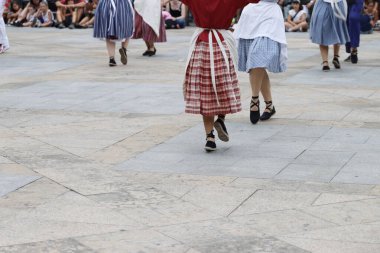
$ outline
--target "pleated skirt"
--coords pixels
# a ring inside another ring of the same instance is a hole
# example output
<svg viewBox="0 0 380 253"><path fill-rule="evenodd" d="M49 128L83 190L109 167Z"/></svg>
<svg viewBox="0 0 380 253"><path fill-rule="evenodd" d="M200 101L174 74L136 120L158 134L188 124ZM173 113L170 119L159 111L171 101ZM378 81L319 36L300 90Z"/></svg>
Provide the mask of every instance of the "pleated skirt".
<svg viewBox="0 0 380 253"><path fill-rule="evenodd" d="M347 26L345 21L337 18L334 14L333 10L330 3L325 2L322 0L318 0L314 8L311 20L310 27L310 37L312 42L316 44L328 46L329 45L340 44L342 45L350 41L350 39ZM343 1L338 3L338 7L343 11Z"/></svg>
<svg viewBox="0 0 380 253"><path fill-rule="evenodd" d="M282 47L280 43L273 40L267 37L258 37L254 39L240 39L238 47L239 59L239 71L248 72L252 69L257 68L264 68L271 72L275 73L284 72L286 69L286 64L281 59L282 55Z"/></svg>
<svg viewBox="0 0 380 253"><path fill-rule="evenodd" d="M195 114L200 114L205 116L222 115L236 113L241 111L240 90L238 84L238 79L231 56L226 43L223 41L229 61L228 63L225 62L222 52L217 43L213 43L215 71L216 87L219 103L218 104L215 92L212 84L209 42L198 42L192 55L186 74L184 85L184 92L186 104L186 113ZM226 65L229 64L229 72Z"/></svg>
<svg viewBox="0 0 380 253"><path fill-rule="evenodd" d="M133 34L134 24L134 13L132 5L130 0L101 0L96 10L95 16L93 37L103 39L123 40L131 38Z"/></svg>
<svg viewBox="0 0 380 253"><path fill-rule="evenodd" d="M136 11L135 13L135 31L133 35L133 39L143 39L144 41L153 42L157 42L157 43L161 42L165 42L167 41L166 36L165 22L163 17L161 18L160 29L160 33L158 37L157 35L154 31L148 24L144 22L143 18Z"/></svg>

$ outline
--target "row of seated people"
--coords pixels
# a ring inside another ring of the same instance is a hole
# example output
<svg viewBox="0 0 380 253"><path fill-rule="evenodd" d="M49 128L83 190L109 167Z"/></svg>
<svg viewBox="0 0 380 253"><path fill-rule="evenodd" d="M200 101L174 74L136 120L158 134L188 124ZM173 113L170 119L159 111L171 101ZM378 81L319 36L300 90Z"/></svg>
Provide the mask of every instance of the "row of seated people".
<svg viewBox="0 0 380 253"><path fill-rule="evenodd" d="M9 6L8 11L6 11L6 20L7 24L19 27L50 27L54 26L61 29L67 27L71 29L78 28L86 28L93 27L95 11L98 0L88 0L88 3L84 0L60 0L55 3L53 7L45 0L30 0L23 8L23 3L18 0L13 0ZM55 16L52 10L54 8L56 12Z"/></svg>
<svg viewBox="0 0 380 253"><path fill-rule="evenodd" d="M9 5L9 9L6 13L6 19L8 24L26 27L48 27L55 26L61 29L67 27L71 29L76 28L87 28L93 26L96 6L99 0L61 0L54 2L46 2L46 0L30 0L25 4L19 0L13 0ZM289 32L295 32L299 31L304 32L308 30L310 18L315 0L279 0L279 5L283 8L285 23L285 29ZM189 19L188 7L178 0L174 0L163 6L163 15L167 29L180 29L185 27ZM363 33L370 33L374 30L379 29L378 24L378 12L379 4L371 0L366 0L361 17L361 29Z"/></svg>

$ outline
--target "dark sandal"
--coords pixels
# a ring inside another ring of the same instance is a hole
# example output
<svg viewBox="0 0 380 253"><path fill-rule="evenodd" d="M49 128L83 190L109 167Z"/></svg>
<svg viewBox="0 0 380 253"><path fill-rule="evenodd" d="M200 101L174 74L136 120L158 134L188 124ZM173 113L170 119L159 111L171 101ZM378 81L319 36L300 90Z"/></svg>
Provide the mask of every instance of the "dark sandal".
<svg viewBox="0 0 380 253"><path fill-rule="evenodd" d="M328 66L328 62L329 61L323 61L322 65L323 65L322 70L325 72L326 72L330 71L330 67ZM327 64L327 65L324 65L326 62Z"/></svg>
<svg viewBox="0 0 380 253"><path fill-rule="evenodd" d="M339 60L339 55L334 55L333 61L332 62L334 66L336 69L340 69L341 67Z"/></svg>
<svg viewBox="0 0 380 253"><path fill-rule="evenodd" d="M207 133L206 141L207 141L205 146L205 150L208 152L211 152L216 150L215 135L213 133L213 129L208 135ZM213 140L209 140L209 138L215 139Z"/></svg>
<svg viewBox="0 0 380 253"><path fill-rule="evenodd" d="M263 113L260 118L260 120L264 121L270 119L276 112L275 107L273 105L272 101L264 101L266 105L266 106L265 110L269 110L269 112L265 111Z"/></svg>
<svg viewBox="0 0 380 253"><path fill-rule="evenodd" d="M252 97L250 107L250 120L252 124L256 124L259 121L260 117L260 103L258 95L257 97ZM258 110L256 111L252 111L252 108L255 106L257 106ZM257 100L257 102L253 101L256 100Z"/></svg>

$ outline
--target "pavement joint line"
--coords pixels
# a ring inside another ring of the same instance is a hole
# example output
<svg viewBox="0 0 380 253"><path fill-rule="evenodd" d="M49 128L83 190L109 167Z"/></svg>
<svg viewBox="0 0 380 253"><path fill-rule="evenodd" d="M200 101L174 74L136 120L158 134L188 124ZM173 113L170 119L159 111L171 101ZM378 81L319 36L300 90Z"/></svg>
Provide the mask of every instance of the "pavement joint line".
<svg viewBox="0 0 380 253"><path fill-rule="evenodd" d="M237 210L246 202L256 193L262 189L257 189L252 193L245 199L236 207L226 216L227 218L231 215Z"/></svg>
<svg viewBox="0 0 380 253"><path fill-rule="evenodd" d="M313 201L313 202L309 205L314 206L314 203L321 197L323 193L319 193L319 194Z"/></svg>
<svg viewBox="0 0 380 253"><path fill-rule="evenodd" d="M344 168L353 158L354 157L357 155L357 152L354 152L351 156L341 167L331 179L329 182L329 183L333 183L332 182L334 179Z"/></svg>
<svg viewBox="0 0 380 253"><path fill-rule="evenodd" d="M306 211L303 209L297 208L299 209L295 209L295 210L310 216L326 222L332 224L336 226L344 226L346 225L342 225L338 223L334 222L331 221L318 216L310 213ZM322 228L320 229L315 229L318 230L322 230L327 228ZM312 206L308 206L312 208L314 207Z"/></svg>
<svg viewBox="0 0 380 253"><path fill-rule="evenodd" d="M367 242L360 241L344 240L337 240L327 239L311 238L307 238L299 236L290 236L291 234L287 235L279 235L279 237L293 238L304 239L316 241L321 241L338 242L345 242L357 244L361 244L376 245L380 245L380 241L379 243ZM312 230L310 231L314 231L316 230Z"/></svg>

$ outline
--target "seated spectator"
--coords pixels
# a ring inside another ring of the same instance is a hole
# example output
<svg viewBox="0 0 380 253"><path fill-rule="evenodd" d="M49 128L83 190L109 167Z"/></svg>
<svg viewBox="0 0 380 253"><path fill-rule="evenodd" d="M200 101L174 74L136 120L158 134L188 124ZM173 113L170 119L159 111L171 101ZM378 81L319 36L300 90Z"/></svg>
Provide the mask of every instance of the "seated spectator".
<svg viewBox="0 0 380 253"><path fill-rule="evenodd" d="M363 34L372 34L377 22L379 18L377 10L375 8L375 3L372 1L370 1L366 4L365 4L363 13L360 18L361 32Z"/></svg>
<svg viewBox="0 0 380 253"><path fill-rule="evenodd" d="M89 28L93 27L95 18L95 12L98 2L98 0L89 0L85 7L85 16L80 22L78 27L76 28Z"/></svg>
<svg viewBox="0 0 380 253"><path fill-rule="evenodd" d="M164 10L162 11L162 15L165 21L165 25L166 29L173 29L177 28L176 25L177 25L175 21L174 22L174 17L172 17L170 13L168 11Z"/></svg>
<svg viewBox="0 0 380 253"><path fill-rule="evenodd" d="M37 12L40 6L41 0L30 0L30 1L22 11L19 15L17 19L14 23L14 26L20 27L25 25L22 24L27 23L33 21L34 17L34 16Z"/></svg>
<svg viewBox="0 0 380 253"><path fill-rule="evenodd" d="M9 11L7 15L7 20L8 24L13 25L16 21L21 13L22 13L22 9L20 3L16 0L12 2L10 6Z"/></svg>
<svg viewBox="0 0 380 253"><path fill-rule="evenodd" d="M301 5L300 0L292 0L292 5L293 9L290 10L286 21L285 20L285 25L286 31L291 32L298 32L296 31L306 32L308 28L307 17L307 13L302 9L305 8Z"/></svg>
<svg viewBox="0 0 380 253"><path fill-rule="evenodd" d="M50 27L54 25L54 17L52 12L48 7L48 3L44 0L43 0L40 5L40 9L38 11L36 15L36 22L34 26L35 27Z"/></svg>
<svg viewBox="0 0 380 253"><path fill-rule="evenodd" d="M186 21L187 9L186 5L185 5L178 0L170 0L166 5L166 11L168 11L172 17L172 19L174 22L174 27L178 29L181 29L185 27L186 25Z"/></svg>
<svg viewBox="0 0 380 253"><path fill-rule="evenodd" d="M84 8L86 4L84 0L60 0L56 2L57 10L57 28L62 29L67 27L70 29L74 29L76 25L77 27L82 16L84 12Z"/></svg>

